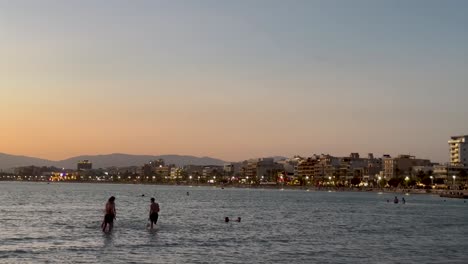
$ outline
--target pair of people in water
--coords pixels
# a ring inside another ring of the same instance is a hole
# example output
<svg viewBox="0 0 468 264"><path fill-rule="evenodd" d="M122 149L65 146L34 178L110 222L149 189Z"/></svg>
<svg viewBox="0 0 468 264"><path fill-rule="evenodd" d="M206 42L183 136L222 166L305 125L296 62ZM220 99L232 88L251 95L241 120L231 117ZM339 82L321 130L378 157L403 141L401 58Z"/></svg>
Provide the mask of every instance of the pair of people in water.
<svg viewBox="0 0 468 264"><path fill-rule="evenodd" d="M394 201L395 204L399 203L399 200L397 196L395 196ZM403 196L402 198L402 203L405 204L406 202L405 198ZM386 201L389 202L389 200Z"/></svg>
<svg viewBox="0 0 468 264"><path fill-rule="evenodd" d="M105 232L108 225L109 225L108 231L111 232L113 228L113 222L116 218L115 197L111 196L106 204L105 209L105 214L103 222L101 226L103 232ZM158 203L156 203L154 198L151 198L150 210L149 215L149 219L151 222L151 229L153 229L153 225L157 225L156 224L158 220L158 215L160 208Z"/></svg>
<svg viewBox="0 0 468 264"><path fill-rule="evenodd" d="M113 196L111 196L105 206L105 213L103 222L101 225L102 231L105 232L108 224L109 226L109 227L108 231L111 232L113 228L113 222L116 217L115 201L115 197Z"/></svg>

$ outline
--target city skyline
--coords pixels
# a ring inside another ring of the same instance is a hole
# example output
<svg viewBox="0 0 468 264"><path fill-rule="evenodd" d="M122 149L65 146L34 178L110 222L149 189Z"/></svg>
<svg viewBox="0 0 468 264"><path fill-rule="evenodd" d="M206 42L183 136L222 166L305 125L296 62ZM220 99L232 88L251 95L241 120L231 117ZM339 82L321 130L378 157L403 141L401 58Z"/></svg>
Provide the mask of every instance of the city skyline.
<svg viewBox="0 0 468 264"><path fill-rule="evenodd" d="M352 152L399 155L408 154L445 163L449 158L447 141L451 136L468 134L468 110L466 106L468 75L467 1L297 1L293 3L281 1L242 1L230 2L208 1L114 1L112 5L90 1L69 2L61 1L0 1L0 30L4 33L0 44L0 113L0 152L57 160L79 155L119 153L161 155L174 154L214 157L229 161L276 155L287 156L327 153L343 156Z"/></svg>

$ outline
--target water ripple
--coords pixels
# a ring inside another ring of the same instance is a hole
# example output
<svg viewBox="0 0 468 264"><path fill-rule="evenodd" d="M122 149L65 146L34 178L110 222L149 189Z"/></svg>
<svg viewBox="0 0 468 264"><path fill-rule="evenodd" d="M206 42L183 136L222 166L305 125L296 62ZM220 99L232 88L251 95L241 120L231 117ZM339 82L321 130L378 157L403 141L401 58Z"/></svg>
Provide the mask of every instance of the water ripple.
<svg viewBox="0 0 468 264"><path fill-rule="evenodd" d="M244 263L466 263L468 254L464 248L468 243L468 205L460 200L448 200L444 203L439 197L426 195L414 195L407 197L407 205L386 203L393 195L370 193L355 193L278 190L224 189L205 187L176 187L162 186L93 184L57 184L49 185L29 183L0 183L0 263ZM109 234L100 232L104 204L111 194L117 197L117 218L114 231ZM161 207L160 219L155 230L146 229L150 196L155 196ZM242 222L224 222L225 215L235 220L240 215Z"/></svg>

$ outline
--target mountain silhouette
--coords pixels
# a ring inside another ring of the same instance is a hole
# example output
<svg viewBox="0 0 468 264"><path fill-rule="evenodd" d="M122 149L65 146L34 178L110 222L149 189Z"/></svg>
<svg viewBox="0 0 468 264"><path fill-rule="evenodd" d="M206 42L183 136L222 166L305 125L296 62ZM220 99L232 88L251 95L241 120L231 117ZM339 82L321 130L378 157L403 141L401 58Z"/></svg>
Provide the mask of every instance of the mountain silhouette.
<svg viewBox="0 0 468 264"><path fill-rule="evenodd" d="M0 169L5 170L11 169L16 167L33 165L36 166L53 166L70 169L75 169L79 160L90 160L93 164L93 168L104 168L116 166L117 167L140 166L153 160L160 159L164 159L166 164L174 164L178 166L191 165L222 165L226 163L225 161L218 159L207 157L198 157L186 155L136 155L116 153L104 155L85 155L73 157L64 160L56 161L31 157L5 154L6 153L0 153Z"/></svg>

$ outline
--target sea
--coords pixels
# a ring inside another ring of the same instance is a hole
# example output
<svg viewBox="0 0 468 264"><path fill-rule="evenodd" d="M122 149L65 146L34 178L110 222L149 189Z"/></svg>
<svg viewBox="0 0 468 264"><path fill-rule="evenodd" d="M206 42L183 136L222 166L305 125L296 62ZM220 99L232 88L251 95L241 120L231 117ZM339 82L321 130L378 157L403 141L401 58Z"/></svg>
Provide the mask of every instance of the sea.
<svg viewBox="0 0 468 264"><path fill-rule="evenodd" d="M121 184L54 183L0 182L0 263L289 263L468 263L468 203L461 199L441 198L435 195L421 194L408 195L391 193L363 192L334 192L306 190L202 187L192 186L170 186ZM100 228L103 219L105 203L110 196L116 196L117 216L113 232L103 233ZM157 226L153 231L148 229L148 214L151 196L155 198L161 209ZM406 200L405 204L393 204L394 195ZM241 217L241 222L234 222L237 217ZM225 217L232 220L226 224Z"/></svg>

